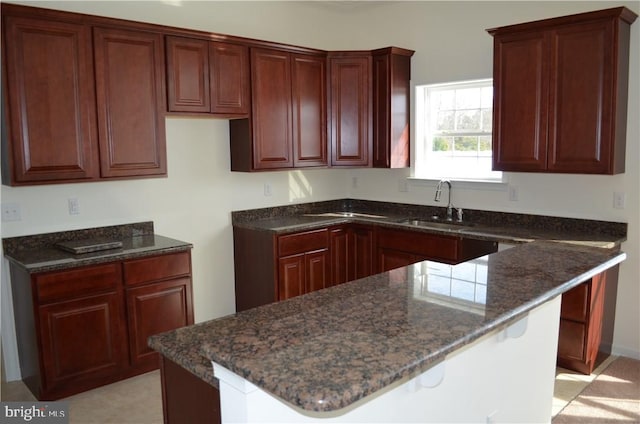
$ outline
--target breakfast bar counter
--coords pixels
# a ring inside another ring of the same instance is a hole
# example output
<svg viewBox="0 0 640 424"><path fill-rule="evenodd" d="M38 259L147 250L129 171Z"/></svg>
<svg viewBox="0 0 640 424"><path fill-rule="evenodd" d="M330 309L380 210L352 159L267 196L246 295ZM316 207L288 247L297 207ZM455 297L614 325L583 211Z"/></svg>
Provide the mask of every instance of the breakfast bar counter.
<svg viewBox="0 0 640 424"><path fill-rule="evenodd" d="M533 418L549 418L558 335L559 295L623 261L626 256L617 249L606 249L547 241L536 241L456 265L426 261L280 302L151 337L148 344L167 359L186 369L199 378L215 385L207 362L213 363L213 372L219 380L223 422L252 421L250 392L261 392L259 420L324 420L349 421L351 416L384 398L383 393L402 389L401 395L406 397L406 385L419 378L423 381L453 358L464 355L470 358L469 379L489 393L499 393L495 411L508 408L500 402L517 404L517 394L509 385L515 377L503 375L496 382L481 376L484 368L501 367L483 362L474 364L475 344L501 338L502 333L534 334L518 351L490 352L487 357L500 360L502 354L511 358L503 363L521 371L517 379L539 379L541 387L535 413L525 408L512 415L498 415L502 419L529 421ZM293 411L294 417L268 416L265 398L274 407ZM421 421L437 419L437 411L418 406ZM535 313L545 315L541 329L535 330ZM528 396L536 396L534 382L527 382ZM453 388L462 397L454 400L465 406L464 390ZM491 410L477 413L489 418ZM513 358L527 353L529 359ZM450 373L445 371L443 388ZM474 379L472 369L481 373Z"/></svg>

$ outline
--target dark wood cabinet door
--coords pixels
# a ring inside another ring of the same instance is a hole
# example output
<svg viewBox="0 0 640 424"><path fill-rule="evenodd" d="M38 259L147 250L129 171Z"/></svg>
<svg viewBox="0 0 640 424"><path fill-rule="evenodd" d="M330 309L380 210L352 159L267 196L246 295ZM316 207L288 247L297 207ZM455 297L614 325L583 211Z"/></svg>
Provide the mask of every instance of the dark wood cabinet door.
<svg viewBox="0 0 640 424"><path fill-rule="evenodd" d="M330 234L331 270L331 277L330 281L331 285L336 285L375 274L374 264L373 235L373 228L367 226L352 224L331 229Z"/></svg>
<svg viewBox="0 0 640 424"><path fill-rule="evenodd" d="M126 366L127 354L126 331L123 326L124 316L120 291L40 306L39 310L40 337L44 375L42 397L48 399L62 397L71 393L76 393L90 387L94 387L118 374Z"/></svg>
<svg viewBox="0 0 640 424"><path fill-rule="evenodd" d="M191 280L189 277L149 284L132 288L126 289L126 298L128 315L130 352L130 360L133 367L147 367L154 370L158 365L158 353L147 346L147 339L152 335L193 324L193 312L191 288Z"/></svg>
<svg viewBox="0 0 640 424"><path fill-rule="evenodd" d="M327 166L327 125L326 102L326 56L317 57L308 55L292 55L292 101L293 123L293 149L294 167Z"/></svg>
<svg viewBox="0 0 640 424"><path fill-rule="evenodd" d="M410 166L410 82L411 58L413 51L396 48L388 48L373 52L373 100L373 167L386 168L401 168Z"/></svg>
<svg viewBox="0 0 640 424"><path fill-rule="evenodd" d="M373 228L365 226L358 226L360 225L351 227L353 260L353 275L348 276L350 280L362 278L375 274L374 259L374 233Z"/></svg>
<svg viewBox="0 0 640 424"><path fill-rule="evenodd" d="M613 86L616 78L614 63L616 51L612 48L614 35L613 22L609 21L571 25L551 32L550 51L551 68L550 81L549 148L547 159L548 171L559 172L586 173L611 173L614 130L613 109L615 102Z"/></svg>
<svg viewBox="0 0 640 424"><path fill-rule="evenodd" d="M303 253L281 258L278 261L278 300L283 300L304 294L306 289L305 255Z"/></svg>
<svg viewBox="0 0 640 424"><path fill-rule="evenodd" d="M389 248L379 247L378 250L378 260L379 272L383 272L398 268L407 266L422 260L425 260L426 258L415 254Z"/></svg>
<svg viewBox="0 0 640 424"><path fill-rule="evenodd" d="M221 114L248 114L250 110L250 99L249 52L248 47L240 45L217 42L211 42L209 46L210 70L211 112Z"/></svg>
<svg viewBox="0 0 640 424"><path fill-rule="evenodd" d="M11 162L10 166L3 163L3 174L7 174L7 178L3 178L3 183L16 185L43 182L97 179L98 170L97 137L90 28L85 25L41 19L24 18L7 15L3 18L4 27L3 46L6 56L5 64L8 136L9 147L1 153Z"/></svg>
<svg viewBox="0 0 640 424"><path fill-rule="evenodd" d="M331 267L331 277L328 284L331 286L341 284L349 281L349 267L351 250L349 244L349 234L348 227L344 227L332 228L330 231L330 245Z"/></svg>
<svg viewBox="0 0 640 424"><path fill-rule="evenodd" d="M161 175L166 175L166 148L164 114L165 107L164 72L164 49L162 35L153 33L114 29L94 28L94 42L95 70L99 131L101 171L101 177L123 177Z"/></svg>
<svg viewBox="0 0 640 424"><path fill-rule="evenodd" d="M291 75L290 54L281 51L264 49L251 49L252 114L251 124L252 128L253 168L258 169L288 168L293 167L292 142L291 89Z"/></svg>
<svg viewBox="0 0 640 424"><path fill-rule="evenodd" d="M546 54L548 41L543 31L532 33L498 36L494 40L494 94L493 123L493 169L504 171L542 171L546 169L548 102L548 85L549 61Z"/></svg>
<svg viewBox="0 0 640 424"><path fill-rule="evenodd" d="M322 249L322 250L311 252L305 254L305 293L309 293L329 286L330 274L330 264L329 249Z"/></svg>
<svg viewBox="0 0 640 424"><path fill-rule="evenodd" d="M359 53L351 55L330 56L330 99L331 137L331 166L371 166L371 156L372 116L370 73L371 69L371 56Z"/></svg>
<svg viewBox="0 0 640 424"><path fill-rule="evenodd" d="M167 85L168 111L187 112L211 112L209 69L209 42L205 40L198 40L181 37L166 36Z"/></svg>

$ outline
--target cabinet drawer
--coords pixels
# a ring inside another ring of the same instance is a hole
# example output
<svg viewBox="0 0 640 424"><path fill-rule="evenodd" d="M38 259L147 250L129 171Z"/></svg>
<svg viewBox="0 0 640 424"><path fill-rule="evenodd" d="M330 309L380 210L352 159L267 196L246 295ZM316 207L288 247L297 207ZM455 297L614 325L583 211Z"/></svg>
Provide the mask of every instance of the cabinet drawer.
<svg viewBox="0 0 640 424"><path fill-rule="evenodd" d="M588 310L588 295L590 282L586 282L566 292L562 295L561 312L561 317L567 319L584 322L586 321Z"/></svg>
<svg viewBox="0 0 640 424"><path fill-rule="evenodd" d="M51 302L72 297L81 297L88 294L116 290L120 282L120 266L116 263L89 267L79 269L41 274L34 276L35 290L37 298L40 303Z"/></svg>
<svg viewBox="0 0 640 424"><path fill-rule="evenodd" d="M190 252L183 252L179 253L163 255L128 261L123 264L124 268L124 280L126 285L135 285L153 281L171 278L190 274L191 270L190 257Z"/></svg>
<svg viewBox="0 0 640 424"><path fill-rule="evenodd" d="M327 228L323 229L281 236L278 239L278 256L280 257L317 250L324 249L329 247L329 232Z"/></svg>

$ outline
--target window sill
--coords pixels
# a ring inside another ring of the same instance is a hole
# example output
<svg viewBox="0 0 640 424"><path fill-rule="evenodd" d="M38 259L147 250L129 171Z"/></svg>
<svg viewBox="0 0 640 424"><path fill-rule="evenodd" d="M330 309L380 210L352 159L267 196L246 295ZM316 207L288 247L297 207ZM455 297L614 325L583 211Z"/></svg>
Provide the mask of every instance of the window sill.
<svg viewBox="0 0 640 424"><path fill-rule="evenodd" d="M484 180L478 179L466 179L446 178L458 188L474 190L501 191L507 191L508 184L503 175L503 179L488 179ZM410 185L418 186L435 187L441 179L426 177L406 177Z"/></svg>

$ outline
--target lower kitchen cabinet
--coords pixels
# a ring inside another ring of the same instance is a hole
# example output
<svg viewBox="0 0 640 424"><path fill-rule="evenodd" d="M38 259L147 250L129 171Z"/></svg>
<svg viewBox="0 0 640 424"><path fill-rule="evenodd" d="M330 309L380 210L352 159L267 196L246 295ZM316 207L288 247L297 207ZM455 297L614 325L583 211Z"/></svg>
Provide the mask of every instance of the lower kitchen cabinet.
<svg viewBox="0 0 640 424"><path fill-rule="evenodd" d="M451 264L455 264L492 253L497 251L497 243L490 241L471 239L453 236L446 236L414 231L386 228L378 228L376 242L378 271L382 272L424 260L432 260Z"/></svg>
<svg viewBox="0 0 640 424"><path fill-rule="evenodd" d="M158 368L158 354L147 347L147 339L150 335L188 325L193 323L190 251L182 252L58 271L31 273L11 263L11 280L21 374L24 382L39 400L54 400Z"/></svg>
<svg viewBox="0 0 640 424"><path fill-rule="evenodd" d="M613 327L615 315L615 301L617 293L618 265L604 272L597 275L562 295L561 318L560 322L557 364L562 367L586 374L590 374L611 352L611 347L613 339Z"/></svg>
<svg viewBox="0 0 640 424"><path fill-rule="evenodd" d="M365 225L352 224L350 225L340 226L330 229L331 271L331 285L336 285L374 274L373 258L374 248L374 231L373 227Z"/></svg>
<svg viewBox="0 0 640 424"><path fill-rule="evenodd" d="M278 300L282 300L325 288L328 284L330 274L329 265L329 238L327 229L322 229L281 236L277 239L278 249Z"/></svg>

